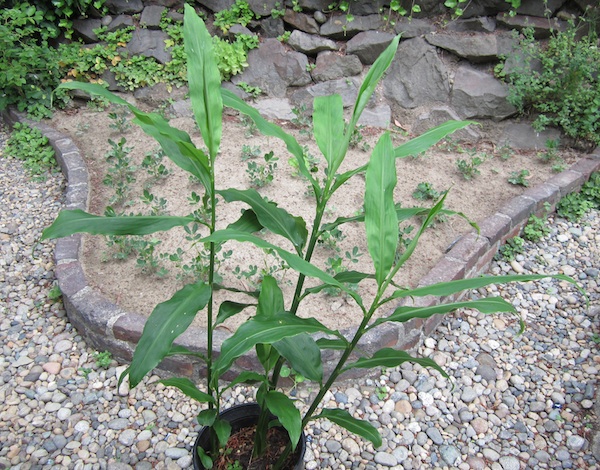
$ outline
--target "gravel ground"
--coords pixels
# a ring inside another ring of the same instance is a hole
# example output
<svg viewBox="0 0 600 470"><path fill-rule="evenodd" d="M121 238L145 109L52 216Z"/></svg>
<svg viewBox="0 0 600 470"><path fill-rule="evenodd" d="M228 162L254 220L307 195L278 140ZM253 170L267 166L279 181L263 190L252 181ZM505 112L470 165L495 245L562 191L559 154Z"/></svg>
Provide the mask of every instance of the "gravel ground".
<svg viewBox="0 0 600 470"><path fill-rule="evenodd" d="M448 317L418 352L444 365L452 380L414 365L386 371L379 378L341 384L327 398L327 406L342 406L380 426L385 444L377 450L328 422L320 422L308 431L309 448L305 457L306 468L425 469L447 468L517 470L527 468L578 469L599 468L590 445L600 353L598 341L600 242L600 213L592 212L580 223L570 223L558 218L549 221L552 234L537 244L527 244L525 254L512 263L494 263L491 272L565 273L578 279L588 294L593 308L585 310L580 294L566 283L550 281L489 288L486 293L510 299L529 324L525 334L516 337L518 322L507 316L489 317L470 311ZM191 447L198 428L194 421L198 408L151 377L135 390L118 389L116 377L125 366L114 361L108 368L99 367L91 350L68 322L60 300L51 300L54 281L51 243L36 244L42 229L52 222L61 206L64 181L58 173L41 182L30 181L17 161L2 157L0 149L0 205L3 210L0 235L0 468L23 469L36 468L113 469L188 468L191 464ZM253 393L238 386L227 398L230 404L246 401ZM311 394L309 389L300 388L298 395L301 399ZM7 134L0 132L0 148Z"/></svg>

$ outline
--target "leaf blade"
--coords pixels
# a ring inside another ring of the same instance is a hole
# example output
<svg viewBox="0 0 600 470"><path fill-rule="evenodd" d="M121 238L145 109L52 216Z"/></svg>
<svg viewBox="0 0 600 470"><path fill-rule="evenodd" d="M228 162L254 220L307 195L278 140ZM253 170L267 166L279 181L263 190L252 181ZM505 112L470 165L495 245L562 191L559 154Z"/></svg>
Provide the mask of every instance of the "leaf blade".
<svg viewBox="0 0 600 470"><path fill-rule="evenodd" d="M355 418L349 414L346 410L324 408L316 418L325 418L346 429L354 434L358 435L372 442L375 448L381 447L382 443L381 436L375 427L366 421Z"/></svg>

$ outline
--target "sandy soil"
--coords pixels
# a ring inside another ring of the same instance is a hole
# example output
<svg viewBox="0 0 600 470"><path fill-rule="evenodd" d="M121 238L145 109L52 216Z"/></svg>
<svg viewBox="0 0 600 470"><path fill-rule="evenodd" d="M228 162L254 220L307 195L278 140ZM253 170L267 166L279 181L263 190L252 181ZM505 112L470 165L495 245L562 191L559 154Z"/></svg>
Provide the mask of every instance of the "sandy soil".
<svg viewBox="0 0 600 470"><path fill-rule="evenodd" d="M542 162L534 152L511 152L508 160L501 157L502 151L491 142L481 142L474 148L451 141L442 143L421 156L397 160L398 184L395 197L404 207L432 205L432 201L417 201L412 195L419 183L428 181L437 192L449 189L446 208L465 213L471 220L479 221L490 215L505 202L527 189L506 182L511 173L527 169L530 173L528 181L531 188L552 176L550 165ZM168 214L185 215L194 210L188 199L193 190L201 194L200 186L165 158L162 162L173 173L153 184L140 163L146 154L157 149L157 144L134 125L123 135L111 128L108 111L98 112L83 108L69 113L58 112L51 123L60 131L69 133L79 146L87 162L92 184L89 211L101 215L115 191L102 183L109 168L105 157L110 148L108 138L116 142L123 136L132 150L129 156L136 167L136 181L130 185L132 206L114 206L118 212L149 213L149 207L138 199L147 183L150 191L156 198L166 198ZM290 155L277 139L247 134L248 128L236 117L229 116L224 124L222 148L218 164L218 188L247 188L251 184L246 170L248 162L264 163L262 155L272 150L278 159L273 182L259 189L260 193L295 215L312 221L314 206L307 194L307 183L294 174L294 169L288 162ZM178 278L178 268L167 259L159 264L170 272L161 278L154 273L144 273L137 265L135 254L124 260L114 260L114 249L107 246L105 237L90 237L85 238L82 261L89 282L125 309L148 315L156 304L168 299L187 280ZM436 262L451 243L471 228L461 217L451 217L429 229L421 239L420 246L398 276L397 283L413 286ZM360 313L346 296L322 293L306 300L299 314L318 317L324 324L339 327L349 327L358 323ZM255 264L259 270L275 260L259 250L229 242L223 251L233 250L232 255L221 263L220 273L226 281L240 289L251 289L258 277L248 279L234 275L237 268L244 270ZM360 175L353 178L333 199L325 220L332 221L340 216L352 216L362 207L364 177ZM181 248L189 258L196 256L198 247L191 244L181 228L150 237L161 240L155 252L170 254ZM363 254L367 253L363 226L359 224L342 225L344 239L337 244L342 258L355 247ZM467 182L458 170L456 164L459 159L470 160L473 154L485 161L479 166L480 174ZM221 202L218 222L221 228L238 218L243 205ZM370 153L356 147L350 152L341 170L354 168L368 161ZM289 123L282 123L286 130L296 135L301 145L307 145L311 155L321 156L316 144ZM201 140L192 119L173 118L171 124L190 133L197 144L201 146ZM282 270L275 274L281 281L288 299L292 296L295 279L292 271ZM312 261L322 267L337 253L329 247L319 246ZM351 269L368 272L374 271L364 254L354 263L345 263ZM364 140L372 149L382 130L363 129ZM242 161L243 145L261 148L260 156ZM222 327L230 330L251 313L249 309ZM402 132L392 132L396 146L409 138ZM575 154L562 153L568 164L576 160ZM373 287L368 285L360 292L368 296ZM266 235L269 241L283 243L276 236ZM205 320L200 313L195 321L201 326ZM419 220L409 222L417 229ZM323 164L317 174L323 176ZM248 297L238 295L238 302Z"/></svg>

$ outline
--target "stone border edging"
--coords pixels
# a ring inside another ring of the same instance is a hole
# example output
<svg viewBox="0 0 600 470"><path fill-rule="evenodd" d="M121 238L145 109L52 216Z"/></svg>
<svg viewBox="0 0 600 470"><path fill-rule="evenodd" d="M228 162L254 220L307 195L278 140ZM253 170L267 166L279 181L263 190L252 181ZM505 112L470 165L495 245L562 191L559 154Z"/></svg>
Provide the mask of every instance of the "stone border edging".
<svg viewBox="0 0 600 470"><path fill-rule="evenodd" d="M541 215L544 211L544 204L549 203L553 210L560 199L583 185L594 171L600 170L600 147L594 152L540 185L526 190L522 195L514 197L496 212L479 223L480 235L470 232L460 237L458 241L449 247L440 261L419 281L418 286L478 276L486 271L499 248L506 240L519 234L531 214ZM109 350L113 356L130 362L136 344L141 336L146 317L140 314L125 311L88 284L79 257L82 244L82 234L78 234L56 240L55 255L55 272L69 319L83 337L97 350ZM3 111L3 119L12 126L16 122L25 122L39 129L49 140L56 153L56 158L67 181L65 196L65 208L87 210L90 187L88 173L83 157L72 139L45 124L31 121L13 110ZM362 351L371 352L383 347L410 349L417 347L442 321L443 316L435 315L427 319L414 319L365 336L360 345ZM187 358L172 357L164 360L159 368L179 375L194 376L202 375L199 364ZM189 328L176 342L192 350L205 350L204 336L201 328ZM245 355L236 362L238 370L231 368L229 380L240 370L259 367L254 355ZM411 301L414 306L433 306L436 302L436 298L424 297ZM323 351L324 369L333 362L334 351ZM214 345L217 350L228 335L216 331Z"/></svg>

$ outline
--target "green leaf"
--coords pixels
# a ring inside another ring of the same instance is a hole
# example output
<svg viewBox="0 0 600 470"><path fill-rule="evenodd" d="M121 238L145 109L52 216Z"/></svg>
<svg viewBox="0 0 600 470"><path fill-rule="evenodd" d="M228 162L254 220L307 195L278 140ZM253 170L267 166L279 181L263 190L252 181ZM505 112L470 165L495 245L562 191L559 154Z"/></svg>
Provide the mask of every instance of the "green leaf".
<svg viewBox="0 0 600 470"><path fill-rule="evenodd" d="M182 355L187 355L194 356L199 358L206 363L206 357L203 353L192 351L185 347L180 345L173 344L171 347L167 356Z"/></svg>
<svg viewBox="0 0 600 470"><path fill-rule="evenodd" d="M241 190L235 189L219 190L218 192L227 202L238 201L244 202L250 206L254 212L260 224L272 232L282 236L291 241L297 248L301 249L306 242L308 234L304 220L300 217L293 216L286 211L275 204L267 201L254 189Z"/></svg>
<svg viewBox="0 0 600 470"><path fill-rule="evenodd" d="M202 426L212 426L216 418L218 413L216 408L209 408L198 413L197 418L197 422Z"/></svg>
<svg viewBox="0 0 600 470"><path fill-rule="evenodd" d="M370 358L361 358L343 368L343 372L355 368L362 368L371 369L379 367L384 367L389 368L396 367L406 362L410 362L418 364L424 367L430 367L440 372L443 376L447 378L449 377L447 373L431 359L427 358L417 358L412 356L405 351L397 350L390 348L385 348L378 351Z"/></svg>
<svg viewBox="0 0 600 470"><path fill-rule="evenodd" d="M319 338L316 342L320 349L339 350L345 350L349 345L348 341L344 339L339 338L333 339L323 338Z"/></svg>
<svg viewBox="0 0 600 470"><path fill-rule="evenodd" d="M501 312L508 312L515 313L517 312L513 305L499 297L492 297L479 300L456 302L425 307L417 307L403 306L396 308L392 314L386 317L377 319L369 328L370 329L387 322L405 322L415 318L427 318L436 314L445 314L461 308L468 308L475 309L485 314L489 314Z"/></svg>
<svg viewBox="0 0 600 470"><path fill-rule="evenodd" d="M325 418L346 429L352 433L358 435L367 440L373 443L374 448L379 448L382 444L382 440L380 435L376 428L366 421L355 418L346 411L341 409L332 409L324 408L316 418Z"/></svg>
<svg viewBox="0 0 600 470"><path fill-rule="evenodd" d="M305 333L302 333L291 338L285 338L273 344L273 346L278 352L282 356L287 360L293 370L310 380L321 383L323 378L323 371L321 357L321 351L319 347L311 336Z"/></svg>
<svg viewBox="0 0 600 470"><path fill-rule="evenodd" d="M402 144L394 149L394 156L397 158L403 158L409 156L417 155L425 151L450 134L477 122L471 121L454 121L450 120L438 126L427 131L418 137Z"/></svg>
<svg viewBox="0 0 600 470"><path fill-rule="evenodd" d="M112 103L128 107L135 116L134 122L141 127L144 132L155 139L161 146L165 153L176 165L198 178L204 186L207 192L211 191L208 160L202 151L196 148L187 133L171 126L163 117L156 113L145 113L121 98L113 94L100 85L80 82L64 82L56 89L76 89L100 96Z"/></svg>
<svg viewBox="0 0 600 470"><path fill-rule="evenodd" d="M199 447L196 448L196 449L202 465L207 469L209 469L209 470L213 468L213 462L210 456L207 455L203 448Z"/></svg>
<svg viewBox="0 0 600 470"><path fill-rule="evenodd" d="M320 189L309 169L307 168L302 148L295 138L291 135L287 133L280 127L264 119L257 110L248 104L232 92L222 87L221 89L224 105L237 110L246 115L254 122L261 133L266 136L270 136L278 138L284 142L288 150L296 159L300 173L310 181L312 186L317 192L317 196L320 195Z"/></svg>
<svg viewBox="0 0 600 470"><path fill-rule="evenodd" d="M263 227L258 220L257 216L253 210L244 210L240 218L236 221L228 225L227 228L229 229L241 231L249 233L257 232L263 229Z"/></svg>
<svg viewBox="0 0 600 470"><path fill-rule="evenodd" d="M392 143L389 133L385 133L380 139L373 152L367 168L364 203L365 209L365 224L368 250L375 266L376 280L380 287L388 275L393 265L399 238L398 231L398 221L396 215L393 192L397 182L395 162Z"/></svg>
<svg viewBox="0 0 600 470"><path fill-rule="evenodd" d="M260 292L256 314L257 317L271 318L284 310L284 299L283 294L277 283L277 280L273 277L268 275L263 278L261 285Z"/></svg>
<svg viewBox="0 0 600 470"><path fill-rule="evenodd" d="M356 125L363 111L371 97L377 85L390 65L396 53L400 39L398 34L381 54L370 68L359 90L350 123L347 129L347 136L348 140Z"/></svg>
<svg viewBox="0 0 600 470"><path fill-rule="evenodd" d="M239 313L248 307L255 304L239 303L231 301L223 301L220 306L218 314L216 319L214 323L214 327L222 323L229 318Z"/></svg>
<svg viewBox="0 0 600 470"><path fill-rule="evenodd" d="M294 451L299 441L302 431L302 419L299 411L295 406L293 401L283 393L275 391L270 391L265 394L265 403L270 412L277 417L282 426L287 430L292 448L292 451Z"/></svg>
<svg viewBox="0 0 600 470"><path fill-rule="evenodd" d="M187 378L172 378L160 380L160 384L161 383L166 386L172 386L177 388L181 391L187 396L201 403L214 403L214 398L210 395L199 390L191 380Z"/></svg>
<svg viewBox="0 0 600 470"><path fill-rule="evenodd" d="M42 239L59 238L82 232L94 235L146 235L161 231L166 231L177 226L183 226L194 221L193 216L180 217L176 216L119 216L109 217L92 215L79 209L73 210L64 210L60 212L56 220L42 232Z"/></svg>
<svg viewBox="0 0 600 470"><path fill-rule="evenodd" d="M143 378L146 374L156 367L160 362L170 351L173 341L186 330L193 320L197 312L206 306L211 296L211 290L209 285L199 281L199 283L186 285L168 300L157 305L146 322L140 339L135 350L132 361L128 369L131 386L135 387Z"/></svg>
<svg viewBox="0 0 600 470"><path fill-rule="evenodd" d="M221 419L217 416L212 426L212 428L217 436L220 445L225 446L231 434L231 424L225 420Z"/></svg>
<svg viewBox="0 0 600 470"><path fill-rule="evenodd" d="M335 174L346 152L347 144L344 146L341 137L344 133L345 124L343 114L343 105L341 95L315 96L314 103L313 119L314 127L314 137L324 157L328 164L327 174L332 178Z"/></svg>
<svg viewBox="0 0 600 470"><path fill-rule="evenodd" d="M285 311L272 318L264 318L254 317L243 324L227 339L223 342L220 355L213 364L214 375L215 381L228 370L233 362L242 355L258 344L272 344L285 338L297 335L301 333L312 333L321 332L332 335L337 336L337 333L329 329L313 318L300 318Z"/></svg>
<svg viewBox="0 0 600 470"><path fill-rule="evenodd" d="M183 30L185 51L188 59L188 81L192 106L196 121L200 129L204 141L209 150L211 161L215 159L219 150L222 131L222 117L223 103L220 91L221 80L212 46L213 42L211 37L206 28L204 23L195 12L192 6L186 3L184 13L184 25Z"/></svg>
<svg viewBox="0 0 600 470"><path fill-rule="evenodd" d="M232 240L243 242L249 242L262 249L272 249L293 269L307 276L316 278L327 284L338 288L347 293L357 301L358 305L362 305L362 301L358 294L345 286L339 282L333 277L305 260L296 254L289 252L277 246L267 242L256 236L242 232L227 229L214 232L212 235L201 240L201 242L210 242L221 243Z"/></svg>
<svg viewBox="0 0 600 470"><path fill-rule="evenodd" d="M240 383L244 383L249 384L260 382L266 383L267 379L265 376L260 374L256 372L248 371L242 371L236 378L229 383L227 385L223 390L230 389Z"/></svg>

